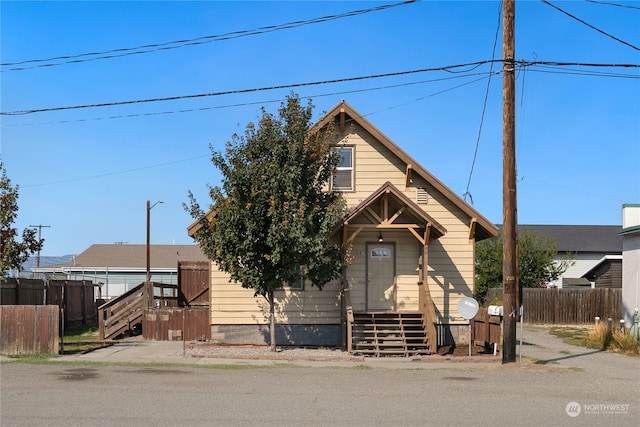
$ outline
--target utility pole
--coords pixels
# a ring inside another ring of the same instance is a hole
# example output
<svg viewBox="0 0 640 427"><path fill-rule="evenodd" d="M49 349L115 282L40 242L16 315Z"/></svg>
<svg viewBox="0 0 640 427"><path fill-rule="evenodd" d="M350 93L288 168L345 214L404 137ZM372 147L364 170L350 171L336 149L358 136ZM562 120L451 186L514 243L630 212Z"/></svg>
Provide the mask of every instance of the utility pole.
<svg viewBox="0 0 640 427"><path fill-rule="evenodd" d="M151 283L150 260L150 217L151 209L158 204L163 203L162 201L158 201L152 204L148 199L146 205L146 275L144 295L145 305L145 309L151 309L154 301L153 296L153 286Z"/></svg>
<svg viewBox="0 0 640 427"><path fill-rule="evenodd" d="M516 179L515 119L515 0L503 0L503 7L503 307L504 313L503 336L503 351L502 364L516 362L516 312L518 305L516 294L516 289L518 284L517 247L517 212Z"/></svg>
<svg viewBox="0 0 640 427"><path fill-rule="evenodd" d="M42 240L41 239L41 232L42 228L50 228L50 225L44 225L41 224L37 225L31 225L28 227L33 228L37 228L38 230L38 241ZM40 257L41 253L40 249L38 249L36 263L36 267L39 268L40 266Z"/></svg>

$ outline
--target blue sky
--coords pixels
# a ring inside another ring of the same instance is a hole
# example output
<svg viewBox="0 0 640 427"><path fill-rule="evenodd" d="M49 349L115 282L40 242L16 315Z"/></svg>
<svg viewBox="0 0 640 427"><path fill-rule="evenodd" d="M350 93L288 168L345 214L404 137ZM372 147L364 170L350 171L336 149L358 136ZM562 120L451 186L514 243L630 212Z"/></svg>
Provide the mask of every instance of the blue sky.
<svg viewBox="0 0 640 427"><path fill-rule="evenodd" d="M203 206L209 203L207 184L218 185L221 177L210 161L209 144L218 149L260 115L261 105L273 113L292 88L227 95L1 116L1 159L13 184L20 188L17 228L43 224L44 255L78 254L94 243L144 244L146 237L146 200L165 202L152 209L152 244L192 244L185 228L193 221L182 206L190 189ZM183 47L97 60L92 55L73 58L94 60L42 67L33 65L58 64L62 60L1 66L1 109L3 113L233 91L443 67L502 58L501 30L494 55L495 34L501 25L499 1L424 1L314 24ZM536 66L518 67L517 82L518 221L522 224L621 224L622 203L640 203L640 70L634 67ZM500 64L479 66L455 68L455 72L435 71L295 88L299 96L312 98L317 118L344 99L460 196L470 192L474 207L494 223L502 223L502 77ZM114 50L256 29L398 3L392 0L383 2L43 2L1 1L1 64ZM610 4L584 1L550 2L618 40L595 30L540 1L516 1L516 56L517 60L611 64L640 64L640 2L612 0ZM474 157L489 77L490 84L475 164Z"/></svg>

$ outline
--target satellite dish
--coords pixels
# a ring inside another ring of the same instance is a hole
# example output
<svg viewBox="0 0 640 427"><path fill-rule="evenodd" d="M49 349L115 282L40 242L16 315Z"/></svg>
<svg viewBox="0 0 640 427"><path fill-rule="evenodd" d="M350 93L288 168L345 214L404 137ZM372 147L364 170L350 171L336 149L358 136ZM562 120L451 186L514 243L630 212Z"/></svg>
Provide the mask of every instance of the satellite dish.
<svg viewBox="0 0 640 427"><path fill-rule="evenodd" d="M468 297L460 299L457 305L457 309L460 314L464 319L469 320L475 317L478 312L479 308L479 304L474 298Z"/></svg>

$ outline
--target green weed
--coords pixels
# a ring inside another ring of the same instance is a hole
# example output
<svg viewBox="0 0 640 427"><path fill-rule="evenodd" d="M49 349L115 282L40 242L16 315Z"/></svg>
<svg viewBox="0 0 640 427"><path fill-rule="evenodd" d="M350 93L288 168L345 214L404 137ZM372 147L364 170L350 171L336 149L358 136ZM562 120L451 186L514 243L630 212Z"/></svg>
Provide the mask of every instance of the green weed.
<svg viewBox="0 0 640 427"><path fill-rule="evenodd" d="M552 327L549 331L550 334L562 339L566 343L571 345L580 346L586 346L585 342L589 334L589 329L586 327Z"/></svg>

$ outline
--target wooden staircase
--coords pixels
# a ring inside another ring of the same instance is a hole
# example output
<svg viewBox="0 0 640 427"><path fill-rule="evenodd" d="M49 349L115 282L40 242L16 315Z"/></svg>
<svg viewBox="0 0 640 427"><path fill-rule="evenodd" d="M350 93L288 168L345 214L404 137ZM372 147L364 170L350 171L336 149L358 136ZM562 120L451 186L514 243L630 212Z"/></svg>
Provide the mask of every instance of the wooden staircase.
<svg viewBox="0 0 640 427"><path fill-rule="evenodd" d="M418 312L377 312L373 313L353 313L353 320L351 332L352 341L351 354L377 357L392 356L406 357L431 354L428 335L423 315Z"/></svg>
<svg viewBox="0 0 640 427"><path fill-rule="evenodd" d="M132 331L135 326L142 323L144 304L144 283L143 283L98 308L99 328L100 339L112 339L128 331Z"/></svg>

